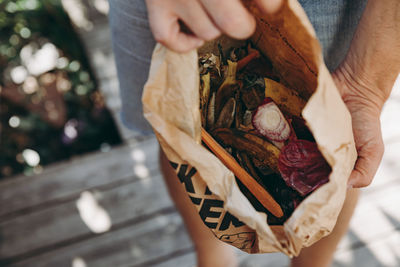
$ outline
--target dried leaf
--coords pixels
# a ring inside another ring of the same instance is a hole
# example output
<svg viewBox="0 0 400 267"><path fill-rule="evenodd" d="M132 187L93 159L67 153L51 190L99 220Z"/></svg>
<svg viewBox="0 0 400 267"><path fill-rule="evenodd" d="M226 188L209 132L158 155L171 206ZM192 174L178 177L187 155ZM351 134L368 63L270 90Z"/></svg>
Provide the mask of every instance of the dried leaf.
<svg viewBox="0 0 400 267"><path fill-rule="evenodd" d="M265 78L265 97L269 97L273 99L273 100L284 113L301 117L301 112L305 105L306 105L306 101L299 96L295 90L290 89L275 81L267 78Z"/></svg>
<svg viewBox="0 0 400 267"><path fill-rule="evenodd" d="M234 98L230 98L225 104L220 113L217 121L215 125L215 128L230 128L232 124L235 117L236 102Z"/></svg>
<svg viewBox="0 0 400 267"><path fill-rule="evenodd" d="M286 184L294 189L303 196L304 196L310 193L320 186L328 182L329 180L329 175L332 169L321 154L316 143L305 140L294 140L282 149L282 152L279 158L279 167L280 173Z"/></svg>
<svg viewBox="0 0 400 267"><path fill-rule="evenodd" d="M257 136L234 129L220 128L213 131L213 135L215 138L226 146L229 146L241 151L245 152L249 155L256 158L262 162L268 165L274 172L279 173L278 166L278 160L280 152L276 147L268 142Z"/></svg>
<svg viewBox="0 0 400 267"><path fill-rule="evenodd" d="M242 102L240 99L240 93L237 92L235 95L236 106L235 115L235 127L238 128L242 123L243 125L243 115L244 110Z"/></svg>
<svg viewBox="0 0 400 267"><path fill-rule="evenodd" d="M267 176L273 173L273 172L269 167L269 166L265 164L265 163L261 161L256 158L251 158L252 161L255 167L263 176Z"/></svg>
<svg viewBox="0 0 400 267"><path fill-rule="evenodd" d="M244 152L238 151L237 153L237 157L239 160L239 162L245 169L259 184L263 185L262 178L260 177L255 169L255 168L248 155Z"/></svg>
<svg viewBox="0 0 400 267"><path fill-rule="evenodd" d="M216 114L219 114L222 108L225 103L229 98L234 97L236 91L240 88L240 84L236 79L236 71L237 63L228 60L228 67L226 75L224 80L220 87L218 88L216 96L215 105Z"/></svg>
<svg viewBox="0 0 400 267"><path fill-rule="evenodd" d="M215 102L216 92L212 93L210 100L208 104L207 113L207 121L206 119L207 125L207 129L211 129L214 127L215 119Z"/></svg>
<svg viewBox="0 0 400 267"><path fill-rule="evenodd" d="M252 124L252 112L250 110L246 110L243 115L243 124L244 126L254 128Z"/></svg>
<svg viewBox="0 0 400 267"><path fill-rule="evenodd" d="M200 107L202 126L204 127L206 126L207 110L209 100L210 96L210 74L208 73L201 77L202 85L200 89Z"/></svg>
<svg viewBox="0 0 400 267"><path fill-rule="evenodd" d="M251 87L244 90L242 90L242 99L247 108L247 109L252 110L256 109L260 104L263 101L264 97L258 94L258 93L255 87Z"/></svg>

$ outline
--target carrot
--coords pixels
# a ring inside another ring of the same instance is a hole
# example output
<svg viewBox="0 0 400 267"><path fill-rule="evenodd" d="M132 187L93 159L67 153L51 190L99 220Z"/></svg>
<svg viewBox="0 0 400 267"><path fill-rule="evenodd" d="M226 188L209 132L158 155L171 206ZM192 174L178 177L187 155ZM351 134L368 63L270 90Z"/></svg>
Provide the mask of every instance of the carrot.
<svg viewBox="0 0 400 267"><path fill-rule="evenodd" d="M210 149L221 161L227 168L231 170L236 177L242 182L264 207L268 210L275 216L279 218L283 216L283 212L280 206L266 190L259 184L238 164L235 159L220 146L205 129L202 128L202 140Z"/></svg>
<svg viewBox="0 0 400 267"><path fill-rule="evenodd" d="M239 71L245 67L247 65L254 59L260 57L260 54L258 50L252 49L252 51L246 56L241 59L237 62L237 70Z"/></svg>

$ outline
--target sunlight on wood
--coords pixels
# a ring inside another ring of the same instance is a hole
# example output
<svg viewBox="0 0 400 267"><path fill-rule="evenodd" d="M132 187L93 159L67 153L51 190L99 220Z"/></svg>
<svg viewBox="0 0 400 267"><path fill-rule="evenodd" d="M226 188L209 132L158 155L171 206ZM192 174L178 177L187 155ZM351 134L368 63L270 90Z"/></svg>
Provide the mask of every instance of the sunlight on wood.
<svg viewBox="0 0 400 267"><path fill-rule="evenodd" d="M138 164L134 166L134 172L139 178L144 179L149 177L149 171L147 167L145 165L141 164Z"/></svg>
<svg viewBox="0 0 400 267"><path fill-rule="evenodd" d="M132 245L130 251L131 249L131 253L134 258L138 258L142 257L143 253L144 255L143 249L141 249L137 244L133 244L135 245Z"/></svg>
<svg viewBox="0 0 400 267"><path fill-rule="evenodd" d="M77 200L76 205L78 209L80 216L83 221L92 232L97 233L102 233L110 230L112 224L111 219L109 215L105 209L99 205L98 201L92 193L88 191L81 192L81 197Z"/></svg>
<svg viewBox="0 0 400 267"><path fill-rule="evenodd" d="M81 258L79 257L75 257L72 261L71 267L87 267L87 265L85 261Z"/></svg>
<svg viewBox="0 0 400 267"><path fill-rule="evenodd" d="M132 149L131 155L132 159L136 162L141 163L145 161L146 160L146 156L144 151L139 149L134 149L133 151Z"/></svg>

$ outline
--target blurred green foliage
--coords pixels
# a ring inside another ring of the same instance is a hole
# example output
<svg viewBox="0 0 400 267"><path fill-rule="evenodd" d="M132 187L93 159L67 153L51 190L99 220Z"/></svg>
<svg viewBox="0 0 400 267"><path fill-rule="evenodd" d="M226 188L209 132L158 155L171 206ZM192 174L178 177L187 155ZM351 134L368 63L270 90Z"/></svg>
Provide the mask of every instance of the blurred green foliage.
<svg viewBox="0 0 400 267"><path fill-rule="evenodd" d="M12 1L0 0L0 134L0 177L10 176L22 172L28 175L41 172L42 166L57 161L68 158L74 155L100 149L106 149L109 145L118 144L121 140L114 122L109 112L105 107L82 45L67 16L62 7L60 0L16 0ZM29 70L21 59L21 51L24 47L31 46L39 49L48 43L53 44L57 49L59 56L55 67L43 74L36 75L28 73L20 84L13 81L11 73L16 67ZM46 84L45 80L54 79L58 89L50 93L51 86ZM63 114L64 109L65 117L59 116L56 120L52 114ZM38 156L41 161L37 164L31 161ZM61 104L56 101L58 96L62 100ZM21 96L23 102L14 100ZM31 91L25 88L37 88ZM39 84L38 88L31 85Z"/></svg>

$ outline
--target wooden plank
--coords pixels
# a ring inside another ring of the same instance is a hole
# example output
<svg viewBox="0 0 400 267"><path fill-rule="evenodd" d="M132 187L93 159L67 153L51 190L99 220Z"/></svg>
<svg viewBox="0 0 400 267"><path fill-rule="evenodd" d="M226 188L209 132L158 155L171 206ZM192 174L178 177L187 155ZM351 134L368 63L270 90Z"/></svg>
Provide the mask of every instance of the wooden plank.
<svg viewBox="0 0 400 267"><path fill-rule="evenodd" d="M84 190L120 182L127 178L132 181L132 177L139 178L136 172L144 167L152 174L158 169L158 144L154 137L137 145L116 147L105 153L95 153L80 157L45 168L44 173L31 177L22 176L9 178L0 182L0 203L7 203L0 206L0 220L4 219L5 215L14 213L20 210L24 211L29 208L46 203L75 195Z"/></svg>
<svg viewBox="0 0 400 267"><path fill-rule="evenodd" d="M122 121L120 116L116 114L119 114L120 109L116 110L118 109L114 110L113 118L117 125L122 139L125 140L129 140L127 141L141 137L141 133L137 131L134 131L126 127L125 126Z"/></svg>
<svg viewBox="0 0 400 267"><path fill-rule="evenodd" d="M243 252L239 252L240 267L262 267L269 266L280 267L284 267L289 266L289 258L285 255L281 253L258 254L247 254Z"/></svg>
<svg viewBox="0 0 400 267"><path fill-rule="evenodd" d="M267 261L268 263L267 259L259 258L261 256L251 256L251 259L250 257L249 262L244 261L243 265L241 266L261 266L263 265L259 265L263 262L265 263ZM379 192L378 193L375 197L378 197L378 199L382 199L378 196L385 193ZM393 190L394 192L398 192L398 188L394 188ZM273 266L281 266L279 265L270 265ZM26 265L29 266L36 266L34 265ZM51 265L46 265L49 266L53 266ZM92 266L96 266L98 265L94 265ZM143 265L141 266L145 266L147 265ZM388 193L387 191L386 194ZM397 203L399 202L394 202ZM367 206L369 205L364 205ZM390 233L393 231L389 232ZM349 249L348 247L347 250ZM87 265L90 266L92 265ZM117 266L119 266L118 264ZM121 266L123 266L122 264ZM362 266L361 264L360 266ZM365 225L365 222L364 223ZM253 258L254 257L256 258Z"/></svg>
<svg viewBox="0 0 400 267"><path fill-rule="evenodd" d="M121 117L119 116L122 106L119 91L119 83L117 77L115 76L116 77L112 77L105 79L99 81L100 85L100 90L106 102L106 106L112 111L116 118L117 118Z"/></svg>
<svg viewBox="0 0 400 267"><path fill-rule="evenodd" d="M280 267L284 267L288 266L289 258L285 255L281 253L261 254L248 254L237 249L236 250L239 263L239 267L262 267L269 266ZM175 266L184 267L191 267L196 266L196 253L193 251L172 258L161 263L150 266L159 267L177 267Z"/></svg>
<svg viewBox="0 0 400 267"><path fill-rule="evenodd" d="M400 156L400 124L395 122L398 121L400 106L400 76L399 76L395 85L393 88L391 96L385 104L381 116L381 124L383 140L385 145L385 151L381 165L371 186L367 187L365 191L376 190L374 188L390 186L391 182L399 181L400 175L400 161L398 160Z"/></svg>
<svg viewBox="0 0 400 267"><path fill-rule="evenodd" d="M346 258L355 258L359 260L344 264L334 266L380 266L384 263L388 266L399 266L400 262L396 262L400 257L397 256L399 245L397 232L400 220L396 204L400 202L396 193L400 191L398 179L396 182L396 170L389 180L379 180L379 187L375 186L368 188L363 196L359 207L352 223L352 230L347 237L350 241L341 246L336 255L347 255ZM177 257L176 250L172 250L165 254L158 254L154 257L148 257L143 260L136 261L136 266L148 266L146 263L158 264L157 262L169 256L176 257L167 261L172 265L174 262L183 264L194 257L194 252L184 253ZM70 266L73 256L63 262L54 260L51 256L49 258L48 264L42 265L47 259L46 255L51 255L57 252L53 251L34 258L46 257L38 261L28 261L35 258L25 260L26 264L21 266L48 266L61 265ZM263 254L249 257L249 261L244 261L241 266L264 266L267 261ZM68 248L74 247L97 238L102 237L121 231L126 228L119 228L107 234L93 237L93 235L88 239L79 243L71 243ZM374 251L389 252L387 257L395 259L388 262L383 261L373 253ZM112 251L108 258L103 260L118 266L125 266L122 259L122 265L115 264L112 259L116 254ZM398 161L393 158L391 163L384 167L386 171ZM96 257L97 252L93 252L96 248L97 243L92 243L93 249L90 255ZM178 251L190 251L190 246L178 248ZM67 247L63 247L55 250L59 252L64 250L68 254ZM110 248L106 248L101 254L107 256ZM133 252L139 255L141 250L134 247ZM65 216L68 212L59 212L60 216ZM395 235L397 239L392 238L388 242L386 239ZM24 235L19 235L23 237L29 236L27 231ZM364 258L369 259L367 262L362 261ZM383 175L382 179L386 179L388 176ZM100 265L92 265L88 264L88 266L102 266ZM121 258L129 259L126 255ZM116 244L116 248L121 248ZM273 266L281 266L279 265L270 265ZM59 233L55 231L55 235ZM115 248L111 247L111 251ZM61 256L53 256L58 258ZM3 230L1 234L3 237ZM164 261L159 264L165 263Z"/></svg>
<svg viewBox="0 0 400 267"><path fill-rule="evenodd" d="M196 266L196 253L193 251L178 256L172 257L169 259L160 263L152 265L152 266L157 267L178 267L176 266L183 267L192 267Z"/></svg>
<svg viewBox="0 0 400 267"><path fill-rule="evenodd" d="M10 258L48 248L56 245L60 243L70 242L82 238L89 238L94 235L83 221L76 206L79 195L76 198L63 204L23 215L8 221L0 223L0 230L2 242L0 242L0 258ZM99 205L106 211L111 219L112 225L111 229L120 227L127 223L136 221L142 218L164 209L174 207L165 188L164 182L160 174L152 178L143 179L118 187L103 191L90 191L97 200Z"/></svg>
<svg viewBox="0 0 400 267"><path fill-rule="evenodd" d="M347 250L362 243L368 243L378 238L389 235L397 229L400 229L400 215L399 211L400 195L397 193L400 192L400 181L385 188L387 189L367 193L369 194L362 195L361 199L350 224L350 232L342 241L339 245L338 250Z"/></svg>
<svg viewBox="0 0 400 267"><path fill-rule="evenodd" d="M398 182L400 179L400 160L399 162L400 154L400 141L395 142L386 141L385 148L385 152L382 161L381 165L371 185L362 190L366 192L366 193L371 192L378 190L385 190L386 187L390 187L394 183ZM400 132L399 134L399 140L400 140Z"/></svg>
<svg viewBox="0 0 400 267"><path fill-rule="evenodd" d="M78 258L86 264L85 266L107 267L114 266L123 267L128 266L132 267L139 266L152 266L147 262L152 262L152 264L157 264L157 259L161 260L172 255L177 251L184 250L189 250L193 247L188 237L181 220L177 213L171 214L163 214L146 221L112 232L101 235L94 238L65 247L28 259L11 264L16 267L28 266L32 267L41 266L58 266L56 267L70 266L74 259Z"/></svg>
<svg viewBox="0 0 400 267"><path fill-rule="evenodd" d="M15 256L22 253L26 253L34 249L39 249L44 246L47 246L89 233L89 232L78 216L74 203L76 199L67 203L69 205L62 205L51 208L41 212L35 213L29 217L23 216L9 222L1 225L2 231L8 247L15 253L7 256ZM370 217L377 218L383 215L376 209L371 208L374 203L379 205L385 208L387 213L396 215L396 205L399 201L397 192L400 190L399 185L388 187L389 190L372 192L368 194L368 198L374 199L373 201L362 203L356 213L354 226L364 234L363 239L367 241L369 237L390 233L397 225L385 224L378 228L376 228L374 223L369 224L364 222L370 221ZM130 220L125 217L121 218L119 214L126 215L124 210L129 210L130 206L137 207L142 203L142 209L145 203L151 203L151 199L144 200L139 198L130 200L128 205L121 207L119 203L108 202L106 199L114 193L104 196L105 193L99 193L103 194L104 202L100 201L100 204L108 210L114 211L113 207L116 207L116 215L112 215L111 218L115 217L118 221L113 223L119 223L125 220ZM344 245L349 249L353 245L359 243L359 238L354 239ZM57 233L53 235L45 235L44 241L44 245L40 239L36 241L35 236L40 236L44 233ZM139 193L152 195L151 191L147 193L143 187L139 187ZM35 230L31 225L40 225L39 229ZM357 214L368 214L368 219ZM19 240L20 243L13 243L12 239ZM127 188L129 193L131 186L125 186L123 189ZM63 218L63 220L57 222L57 218ZM15 237L11 237L15 233L20 233ZM77 235L68 236L72 232ZM23 229L30 229L24 233ZM26 239L26 235L33 237ZM60 232L59 228L66 230ZM54 236L60 238L54 240ZM127 202L122 199L121 202ZM7 225L12 227L8 229ZM17 246L17 250L13 249ZM40 232L41 228L44 231ZM119 188L114 190L120 190Z"/></svg>
<svg viewBox="0 0 400 267"><path fill-rule="evenodd" d="M348 250L340 251L335 254L334 260L333 267L346 267L350 266L359 267L379 267L383 266L388 267L396 267L400 266L400 230L390 233L373 242L370 242L356 249L352 250Z"/></svg>
<svg viewBox="0 0 400 267"><path fill-rule="evenodd" d="M112 49L111 38L111 34L108 22L108 20L101 20L96 22L93 29L90 32L79 28L78 32L85 48L92 66L96 74L96 76L99 80L106 79L110 77L117 77L117 71L114 62L114 58Z"/></svg>
<svg viewBox="0 0 400 267"><path fill-rule="evenodd" d="M356 229L362 234L360 235L351 230L346 237L348 244L342 244L336 253L334 267L344 266L366 267L391 266L400 266L400 237L386 239L392 235L399 236L400 224L400 215L398 212L399 194L399 180L384 191L381 187L377 190L370 190L361 196L361 202L355 214L352 224L352 229ZM259 255L250 255L239 252L240 266L287 266L289 259L284 255L279 253ZM156 266L158 267L187 266L195 266L195 253L193 252L169 260ZM385 249L383 260L376 257L376 253ZM381 222L382 216L386 217L387 223Z"/></svg>

